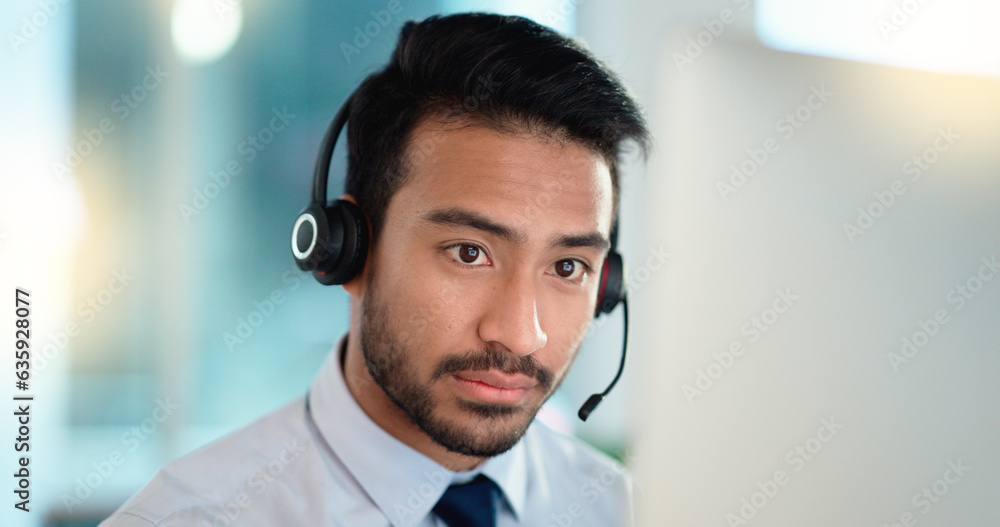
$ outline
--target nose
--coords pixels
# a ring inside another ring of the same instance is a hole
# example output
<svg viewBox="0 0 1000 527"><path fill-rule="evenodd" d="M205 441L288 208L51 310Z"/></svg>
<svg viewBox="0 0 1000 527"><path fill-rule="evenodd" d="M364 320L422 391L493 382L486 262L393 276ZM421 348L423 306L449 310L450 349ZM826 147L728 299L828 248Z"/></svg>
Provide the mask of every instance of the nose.
<svg viewBox="0 0 1000 527"><path fill-rule="evenodd" d="M536 284L531 276L511 276L498 284L496 289L487 301L488 306L479 324L479 337L486 342L501 345L517 355L528 355L545 346L548 337L541 327L538 312Z"/></svg>

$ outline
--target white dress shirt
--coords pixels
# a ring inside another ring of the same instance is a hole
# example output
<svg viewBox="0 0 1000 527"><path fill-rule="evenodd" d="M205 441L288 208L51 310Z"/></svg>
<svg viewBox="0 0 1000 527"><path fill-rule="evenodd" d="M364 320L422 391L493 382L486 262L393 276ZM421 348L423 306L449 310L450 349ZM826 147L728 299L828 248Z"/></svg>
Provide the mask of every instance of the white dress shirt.
<svg viewBox="0 0 1000 527"><path fill-rule="evenodd" d="M536 419L518 443L506 453L488 459L470 472L453 472L393 437L370 419L349 392L342 372L340 356L346 344L346 337L324 363L306 395L246 427L168 464L144 487L99 527L158 526L246 526L445 527L431 510L451 483L468 481L481 472L495 482L502 492L496 496L497 526L612 527L632 524L632 482L622 466L578 439L555 432Z"/></svg>

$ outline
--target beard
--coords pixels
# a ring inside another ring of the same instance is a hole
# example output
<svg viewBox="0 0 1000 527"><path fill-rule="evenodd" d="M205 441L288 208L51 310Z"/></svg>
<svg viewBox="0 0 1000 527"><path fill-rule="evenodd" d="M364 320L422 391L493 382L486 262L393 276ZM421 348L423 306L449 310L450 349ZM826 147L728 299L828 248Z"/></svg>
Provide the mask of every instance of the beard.
<svg viewBox="0 0 1000 527"><path fill-rule="evenodd" d="M453 452L474 457L492 457L506 452L520 440L543 403L558 385L551 370L540 365L532 355L519 356L507 350L491 347L447 356L438 363L428 380L420 380L414 358L421 356L420 349L401 335L414 337L427 327L415 323L411 332L394 327L391 321L403 319L391 315L389 303L377 288L372 265L367 278L368 290L362 305L362 318L359 330L361 350L369 373L391 401L407 414L412 421L435 442ZM495 369L509 374L520 373L535 379L545 395L534 407L469 401L455 398L460 412L452 421L436 414L442 402L433 395L431 388L433 382L455 372L466 370L484 370Z"/></svg>

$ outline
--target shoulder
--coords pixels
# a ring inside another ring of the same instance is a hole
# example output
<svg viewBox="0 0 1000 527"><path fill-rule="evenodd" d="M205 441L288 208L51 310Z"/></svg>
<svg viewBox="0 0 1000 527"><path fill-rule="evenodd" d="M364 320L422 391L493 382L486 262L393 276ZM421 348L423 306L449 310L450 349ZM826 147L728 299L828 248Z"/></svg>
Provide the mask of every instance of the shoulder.
<svg viewBox="0 0 1000 527"><path fill-rule="evenodd" d="M304 399L299 399L233 433L175 460L159 471L147 485L102 523L101 527L217 525L224 518L228 525L238 517L245 521L251 516L266 516L270 508L256 504L286 497L298 491L290 485L310 485L308 467L314 467L318 461L318 446L306 423ZM295 478L284 477L295 472Z"/></svg>
<svg viewBox="0 0 1000 527"><path fill-rule="evenodd" d="M534 473L534 481L529 483L533 492L539 491L548 496L554 506L555 516L574 521L573 525L631 525L632 515L633 483L627 468L611 457L578 438L555 431L537 420L529 429L524 438L529 465Z"/></svg>

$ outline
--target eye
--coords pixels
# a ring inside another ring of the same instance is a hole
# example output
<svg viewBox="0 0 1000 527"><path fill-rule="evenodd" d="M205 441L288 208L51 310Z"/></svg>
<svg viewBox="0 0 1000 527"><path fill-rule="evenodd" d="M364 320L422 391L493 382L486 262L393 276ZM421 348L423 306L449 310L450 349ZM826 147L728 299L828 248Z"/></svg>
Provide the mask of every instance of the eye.
<svg viewBox="0 0 1000 527"><path fill-rule="evenodd" d="M583 278L584 274L589 271L589 267L582 261L574 259L565 259L557 261L554 265L554 273L561 278L571 281L578 281Z"/></svg>
<svg viewBox="0 0 1000 527"><path fill-rule="evenodd" d="M454 245L446 248L445 251L458 263L468 266L483 266L491 263L484 250L480 247L476 245L463 243Z"/></svg>

